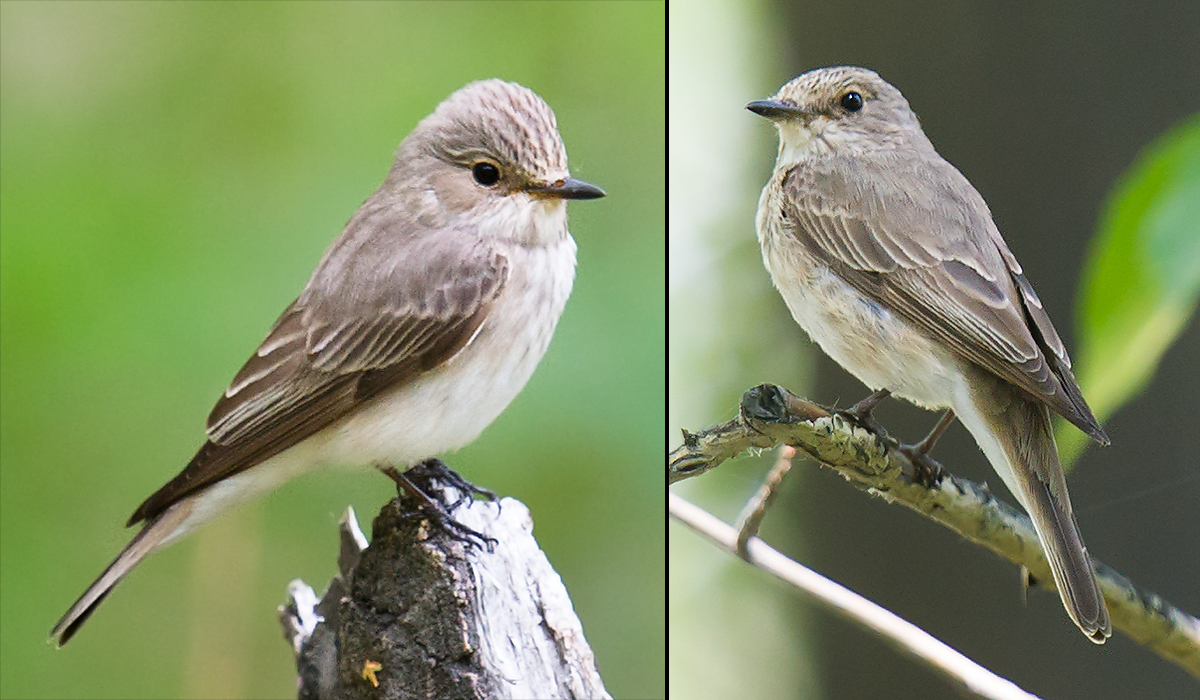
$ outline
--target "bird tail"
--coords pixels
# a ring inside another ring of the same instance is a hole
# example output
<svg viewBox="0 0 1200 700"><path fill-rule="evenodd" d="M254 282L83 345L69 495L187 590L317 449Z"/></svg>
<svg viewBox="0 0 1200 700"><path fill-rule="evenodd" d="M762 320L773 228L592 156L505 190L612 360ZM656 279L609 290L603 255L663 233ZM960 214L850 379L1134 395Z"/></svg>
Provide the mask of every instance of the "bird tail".
<svg viewBox="0 0 1200 700"><path fill-rule="evenodd" d="M143 527L99 577L70 608L57 623L51 633L51 639L58 648L66 644L121 580L150 553L166 543L168 537L177 531L191 513L191 501L183 501L168 509Z"/></svg>
<svg viewBox="0 0 1200 700"><path fill-rule="evenodd" d="M1059 460L1048 407L1027 398L1014 388L1005 387L1011 394L1011 399L1001 410L996 410L996 394L988 403L993 407L982 416L998 439L1001 455L995 455L980 441L985 453L1028 512L1038 535L1065 608L1074 622L1091 641L1101 645L1111 634L1111 624L1108 612L1069 500L1064 471ZM1006 470L1001 470L996 457L1004 458Z"/></svg>

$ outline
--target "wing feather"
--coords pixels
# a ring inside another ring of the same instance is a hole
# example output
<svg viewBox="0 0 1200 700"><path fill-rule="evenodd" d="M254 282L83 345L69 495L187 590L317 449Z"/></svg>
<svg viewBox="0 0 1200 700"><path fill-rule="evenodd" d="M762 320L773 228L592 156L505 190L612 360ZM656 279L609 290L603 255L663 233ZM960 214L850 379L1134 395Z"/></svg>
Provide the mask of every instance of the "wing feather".
<svg viewBox="0 0 1200 700"><path fill-rule="evenodd" d="M817 164L796 166L784 176L783 227L854 287L963 357L1014 384L1103 443L1108 441L1080 393L1064 346L1027 279L1000 236L981 197L956 169L938 158L945 172L919 172L916 163L862 159L851 184L849 174ZM949 182L955 185L932 192L930 182Z"/></svg>
<svg viewBox="0 0 1200 700"><path fill-rule="evenodd" d="M469 232L441 231L431 239L387 239L387 243L403 250L373 249L380 241L366 234L372 223L369 216L361 223L364 235L344 235L330 248L303 294L282 314L258 349L244 365L208 417L208 440L185 469L138 507L128 524L151 519L179 500L215 482L238 473L282 451L357 409L362 403L392 387L447 363L473 339L502 290L508 275L508 260Z"/></svg>

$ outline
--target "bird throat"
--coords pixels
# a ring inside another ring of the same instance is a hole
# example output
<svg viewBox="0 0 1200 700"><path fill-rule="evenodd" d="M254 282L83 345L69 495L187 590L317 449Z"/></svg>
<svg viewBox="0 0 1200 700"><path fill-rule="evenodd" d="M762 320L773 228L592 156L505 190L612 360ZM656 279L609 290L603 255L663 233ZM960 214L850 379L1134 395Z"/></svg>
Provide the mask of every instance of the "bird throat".
<svg viewBox="0 0 1200 700"><path fill-rule="evenodd" d="M818 149L828 149L822 139L816 137L810 127L796 121L785 121L776 123L780 136L780 144L777 159L777 167L789 167L802 161L810 156Z"/></svg>

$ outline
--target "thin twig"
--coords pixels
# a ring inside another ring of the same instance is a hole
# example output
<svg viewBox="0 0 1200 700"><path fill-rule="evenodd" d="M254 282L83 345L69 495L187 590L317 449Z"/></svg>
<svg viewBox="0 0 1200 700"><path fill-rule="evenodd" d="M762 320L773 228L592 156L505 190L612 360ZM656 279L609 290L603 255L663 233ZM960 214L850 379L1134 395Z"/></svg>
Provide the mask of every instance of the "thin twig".
<svg viewBox="0 0 1200 700"><path fill-rule="evenodd" d="M788 558L764 543L756 536L748 542L747 561L808 593L820 602L887 639L940 673L962 684L969 691L981 697L993 700L1028 700L1038 698L976 663L915 625L855 593ZM670 516L732 553L737 554L737 530L671 492L669 503Z"/></svg>
<svg viewBox="0 0 1200 700"><path fill-rule="evenodd" d="M796 449L786 445L781 448L779 456L760 488L743 509L739 517L737 528L738 532L735 551L742 559L750 562L746 543L757 534L767 510L774 501L779 487L791 468Z"/></svg>

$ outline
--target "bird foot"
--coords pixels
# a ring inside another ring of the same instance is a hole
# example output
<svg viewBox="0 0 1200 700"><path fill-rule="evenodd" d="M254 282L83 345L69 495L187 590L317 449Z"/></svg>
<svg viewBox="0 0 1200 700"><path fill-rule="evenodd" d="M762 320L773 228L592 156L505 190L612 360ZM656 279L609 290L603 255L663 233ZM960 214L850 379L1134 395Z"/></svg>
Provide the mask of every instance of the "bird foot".
<svg viewBox="0 0 1200 700"><path fill-rule="evenodd" d="M922 443L916 444L902 444L897 448L908 457L914 468L913 481L920 484L926 488L933 488L939 484L944 475L944 471L941 465L922 449Z"/></svg>
<svg viewBox="0 0 1200 700"><path fill-rule="evenodd" d="M880 389L872 393L849 408L844 410L835 410L834 413L850 420L858 425L882 438L886 441L891 439L885 428L873 418L872 410L891 395L890 390Z"/></svg>
<svg viewBox="0 0 1200 700"><path fill-rule="evenodd" d="M417 502L417 509L401 512L404 518L419 517L427 519L432 527L440 531L448 537L467 546L484 547L491 552L498 541L457 521L451 513L478 494L492 503L498 499L495 493L477 486L461 477L439 459L430 459L415 465L402 474L393 466L379 466L379 470L397 483L398 507L410 498ZM458 495L452 504L445 500L447 491L444 487L449 487Z"/></svg>
<svg viewBox="0 0 1200 700"><path fill-rule="evenodd" d="M900 451L908 456L914 468L913 480L929 489L941 482L943 475L943 470L940 464L931 458L929 454L956 416L952 410L947 410L927 436L917 444L904 444L899 446Z"/></svg>

